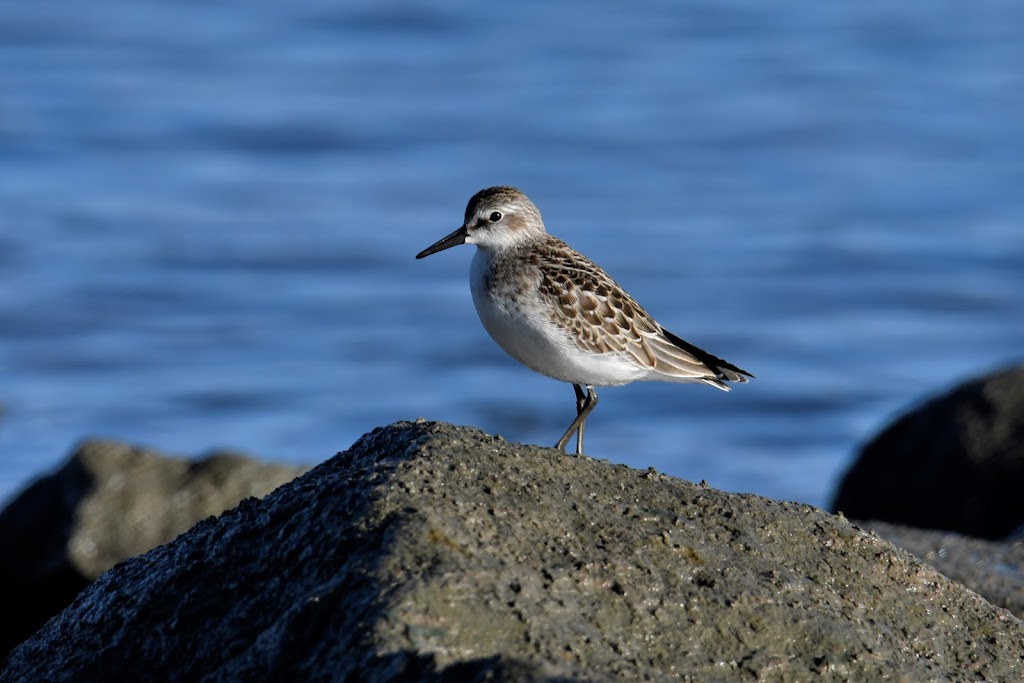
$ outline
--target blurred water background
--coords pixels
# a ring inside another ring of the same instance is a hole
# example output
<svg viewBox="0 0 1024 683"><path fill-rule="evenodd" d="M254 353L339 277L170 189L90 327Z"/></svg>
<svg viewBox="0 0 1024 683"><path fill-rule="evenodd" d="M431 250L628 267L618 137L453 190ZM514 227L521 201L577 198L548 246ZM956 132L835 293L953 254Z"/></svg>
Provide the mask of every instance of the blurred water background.
<svg viewBox="0 0 1024 683"><path fill-rule="evenodd" d="M517 184L539 205L550 230L602 265L669 329L759 377L729 394L698 386L643 384L605 390L587 428L590 454L739 491L824 505L858 444L906 404L969 375L1020 359L1024 337L1024 5L1008 1L969 4L749 2L530 2L498 7L466 2L158 2L8 3L0 17L0 499L61 460L81 437L100 434L190 454L221 445L277 460L321 462L375 426L418 416L474 425L517 441L552 444L574 415L572 388L518 367L488 338L476 318L467 284L470 246L417 262L412 255L459 225L468 196L488 184Z"/></svg>

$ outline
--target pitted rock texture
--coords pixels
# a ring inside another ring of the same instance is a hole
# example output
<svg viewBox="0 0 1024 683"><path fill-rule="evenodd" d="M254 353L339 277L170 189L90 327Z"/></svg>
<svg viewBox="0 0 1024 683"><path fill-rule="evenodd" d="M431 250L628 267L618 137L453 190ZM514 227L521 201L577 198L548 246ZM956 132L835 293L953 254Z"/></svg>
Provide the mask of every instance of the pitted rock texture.
<svg viewBox="0 0 1024 683"><path fill-rule="evenodd" d="M993 604L1005 608L1019 618L1024 618L1024 534L999 541L990 541L948 532L909 527L881 522L865 523L865 527L929 564L946 576L973 590Z"/></svg>

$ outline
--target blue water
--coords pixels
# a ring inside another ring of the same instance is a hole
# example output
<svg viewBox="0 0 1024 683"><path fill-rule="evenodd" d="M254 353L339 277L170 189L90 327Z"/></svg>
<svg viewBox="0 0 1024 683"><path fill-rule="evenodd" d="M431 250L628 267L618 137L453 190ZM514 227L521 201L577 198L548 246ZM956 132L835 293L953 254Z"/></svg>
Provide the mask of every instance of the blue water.
<svg viewBox="0 0 1024 683"><path fill-rule="evenodd" d="M572 388L531 373L503 355L480 327L468 293L469 246L415 262L412 255L458 225L468 196L489 184L515 184L535 199L552 231L600 263L669 329L758 375L729 395L696 385L643 384L605 390L587 428L590 454L707 483L714 487L824 505L858 444L904 406L955 381L1024 357L1024 4L1007 1L968 5L711 1L702 3L533 2L498 8L472 3L205 3L55 0L7 5L0 21L0 499L60 461L80 437L102 434L188 454L223 445L279 461L320 462L377 425L420 416L478 426L513 440L551 444L574 416Z"/></svg>

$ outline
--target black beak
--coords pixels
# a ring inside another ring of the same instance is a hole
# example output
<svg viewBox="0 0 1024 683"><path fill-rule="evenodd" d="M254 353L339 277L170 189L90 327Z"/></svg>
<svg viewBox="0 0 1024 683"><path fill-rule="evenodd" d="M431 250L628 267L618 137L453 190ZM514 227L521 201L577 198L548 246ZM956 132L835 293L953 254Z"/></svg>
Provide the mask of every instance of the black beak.
<svg viewBox="0 0 1024 683"><path fill-rule="evenodd" d="M450 234L418 253L415 258L419 259L455 246L464 244L468 234L464 225Z"/></svg>

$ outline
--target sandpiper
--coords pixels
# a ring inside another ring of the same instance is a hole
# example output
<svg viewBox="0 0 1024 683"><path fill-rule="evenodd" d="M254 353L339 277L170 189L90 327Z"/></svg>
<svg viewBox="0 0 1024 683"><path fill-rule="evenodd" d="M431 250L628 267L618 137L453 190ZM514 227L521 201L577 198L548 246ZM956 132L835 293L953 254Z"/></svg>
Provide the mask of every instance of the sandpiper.
<svg viewBox="0 0 1024 683"><path fill-rule="evenodd" d="M745 383L753 375L705 351L667 331L597 265L559 239L547 233L539 211L526 195L514 187L498 186L479 191L469 200L462 226L416 255L417 260L460 244L477 245L470 272L470 287L477 312L487 332L510 356L543 375L574 384L577 415L554 448L563 449L575 431L577 455L583 455L584 423L598 401L595 386L615 386L637 381L701 382L728 392L727 382Z"/></svg>

